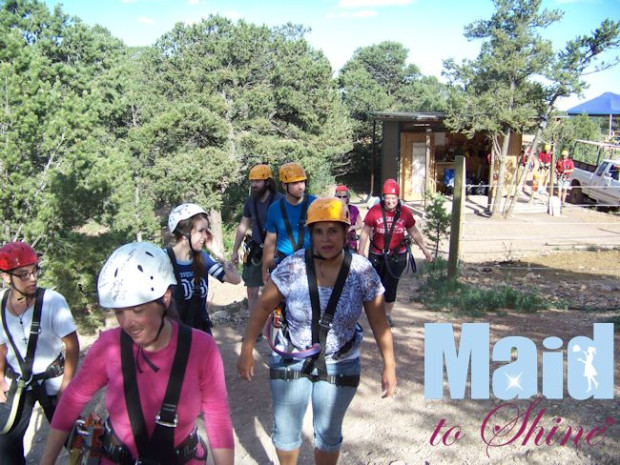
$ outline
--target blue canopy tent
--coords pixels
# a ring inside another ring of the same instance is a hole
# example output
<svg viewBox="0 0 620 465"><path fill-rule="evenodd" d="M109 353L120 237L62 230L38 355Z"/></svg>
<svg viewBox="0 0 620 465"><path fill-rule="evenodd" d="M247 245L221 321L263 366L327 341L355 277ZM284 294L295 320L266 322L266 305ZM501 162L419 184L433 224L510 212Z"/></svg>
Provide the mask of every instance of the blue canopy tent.
<svg viewBox="0 0 620 465"><path fill-rule="evenodd" d="M613 115L620 115L620 95L610 92L606 92L597 97L569 109L567 112L570 115L586 114L590 116L609 116L609 136L612 137L613 133L612 129Z"/></svg>

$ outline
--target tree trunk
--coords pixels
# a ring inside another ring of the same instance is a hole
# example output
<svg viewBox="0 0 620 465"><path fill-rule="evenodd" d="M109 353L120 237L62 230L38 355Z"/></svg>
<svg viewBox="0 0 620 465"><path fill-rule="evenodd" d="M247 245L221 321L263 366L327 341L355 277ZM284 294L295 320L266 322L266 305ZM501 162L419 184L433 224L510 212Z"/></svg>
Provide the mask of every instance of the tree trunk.
<svg viewBox="0 0 620 465"><path fill-rule="evenodd" d="M136 182L134 192L134 205L136 209L136 211L139 211L140 192L139 189L138 181L136 178ZM136 241L138 242L142 242L142 232L139 228L136 234Z"/></svg>
<svg viewBox="0 0 620 465"><path fill-rule="evenodd" d="M509 128L504 131L502 144L501 147L501 151L498 155L499 168L498 171L498 177L494 199L494 203L491 212L491 218L496 218L501 215L501 202L503 197L504 181L506 170L507 155L510 139L510 130ZM493 140L494 147L500 146L496 135Z"/></svg>
<svg viewBox="0 0 620 465"><path fill-rule="evenodd" d="M221 211L212 208L209 212L210 230L213 235L214 243L225 256L225 249L223 245L223 239L222 222Z"/></svg>
<svg viewBox="0 0 620 465"><path fill-rule="evenodd" d="M531 161L537 152L538 142L541 138L548 125L548 121L555 101L558 96L554 96L551 100L541 120L537 126L533 142L530 147L530 150L525 169L519 178L518 185L514 195L511 199L504 214L504 218L511 218L518 196L518 193L522 191L531 163Z"/></svg>

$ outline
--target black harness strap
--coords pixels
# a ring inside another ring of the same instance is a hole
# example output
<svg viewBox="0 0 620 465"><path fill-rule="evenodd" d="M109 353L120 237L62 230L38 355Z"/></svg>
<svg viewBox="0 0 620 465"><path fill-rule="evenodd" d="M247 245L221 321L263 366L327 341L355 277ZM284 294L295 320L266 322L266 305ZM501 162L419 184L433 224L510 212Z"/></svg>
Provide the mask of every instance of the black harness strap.
<svg viewBox="0 0 620 465"><path fill-rule="evenodd" d="M52 377L51 375L58 372L49 371L50 376L47 376L47 371L40 376L35 377L33 374L33 366L38 338L41 331L41 319L43 300L45 292L44 288L38 287L36 293L35 301L26 354L25 358L22 357L18 349L8 328L6 320L6 304L8 300L8 291L4 293L2 304L2 315L3 325L9 341L13 349L20 366L21 376L17 382L22 385L24 389L29 385L47 417L51 420L55 408L43 385L39 381ZM64 373L64 364L63 364L58 375Z"/></svg>
<svg viewBox="0 0 620 465"><path fill-rule="evenodd" d="M313 375L298 371L288 370L280 370L270 369L270 379L294 380L304 378L308 378L311 382L321 381L325 381L331 384L333 384L339 387L358 387L360 379L360 375L326 375L328 374L321 375Z"/></svg>
<svg viewBox="0 0 620 465"><path fill-rule="evenodd" d="M299 221L297 243L295 240L284 202L286 201L284 197L280 199L280 209L285 225L285 226L293 251L294 252L303 248L304 244L304 231L305 223L309 201L308 195L304 194L301 209Z"/></svg>
<svg viewBox="0 0 620 465"><path fill-rule="evenodd" d="M2 300L2 318L3 326L20 366L21 373L21 377L28 382L29 382L33 374L32 371L36 347L41 328L40 323L41 320L42 306L45 288L37 288L33 313L33 317L31 325L26 354L25 358L22 357L17 347L9 330L6 318L6 307L8 300L9 291L6 291Z"/></svg>
<svg viewBox="0 0 620 465"><path fill-rule="evenodd" d="M390 246L396 223L400 219L401 211L400 203L397 204L396 209L391 226L389 232L387 229L387 221L385 205L383 201L381 203L381 211L384 224L384 228L386 233L384 237L384 242L383 253L386 254L393 253L398 251L398 249L390 250Z"/></svg>
<svg viewBox="0 0 620 465"><path fill-rule="evenodd" d="M258 213L258 198L255 197L253 200L254 213L258 228L260 232L261 238L261 243L265 243L264 242L266 235L266 230L265 230L259 214ZM267 211L273 202L275 196L275 192L271 192L267 200Z"/></svg>
<svg viewBox="0 0 620 465"><path fill-rule="evenodd" d="M310 298L312 309L312 343L319 343L321 347L321 351L317 356L307 359L302 371L308 374L312 371L315 364L320 376L327 376L327 371L325 361L327 335L332 325L333 318L349 272L352 259L352 255L349 251L345 251L343 260L334 287L323 315L321 316L320 302L314 260L311 249L306 249L305 258Z"/></svg>
<svg viewBox="0 0 620 465"><path fill-rule="evenodd" d="M178 324L178 342L165 396L160 411L156 417L156 425L152 437L149 439L141 404L136 375L132 339L125 331L121 331L121 360L125 400L132 431L138 452L137 460L147 459L154 463L169 464L175 463L174 440L174 429L177 423L177 408L184 377L192 339L191 329L186 325Z"/></svg>

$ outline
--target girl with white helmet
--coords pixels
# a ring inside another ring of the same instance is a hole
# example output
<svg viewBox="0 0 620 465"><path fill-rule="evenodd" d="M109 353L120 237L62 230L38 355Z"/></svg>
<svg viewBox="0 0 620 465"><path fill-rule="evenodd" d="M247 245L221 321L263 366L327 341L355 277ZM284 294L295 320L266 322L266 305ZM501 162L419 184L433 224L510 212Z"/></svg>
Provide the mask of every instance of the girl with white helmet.
<svg viewBox="0 0 620 465"><path fill-rule="evenodd" d="M177 285L174 298L181 321L195 328L203 330L211 334L211 322L207 312L208 274L221 281L239 285L241 279L234 265L230 262L226 261L223 255L216 247L209 226L208 216L204 209L198 205L191 203L185 203L174 208L169 216L168 225L169 231L174 235L175 241L174 245L167 248L167 252L174 269ZM211 253L202 250L206 247Z"/></svg>
<svg viewBox="0 0 620 465"><path fill-rule="evenodd" d="M212 337L174 321L168 314L176 281L169 258L161 248L149 243L131 243L118 248L108 259L99 275L98 288L100 306L114 311L119 327L103 332L88 352L81 368L61 399L52 423L41 464L53 465L75 421L96 392L106 386L106 407L108 414L104 430L102 464L148 463L152 465L205 464L207 450L196 429L195 420L203 414L215 465L231 465L234 458L234 443L222 360L216 344Z"/></svg>
<svg viewBox="0 0 620 465"><path fill-rule="evenodd" d="M342 423L348 407L356 392L360 375L360 351L363 334L357 323L364 309L383 359L384 367L381 378L383 397L392 396L396 388L396 378L392 336L384 312L383 288L379 277L368 260L361 255L353 254L345 247L350 221L348 207L337 198L316 199L308 208L306 224L310 230L311 246L293 253L284 259L273 272L254 311L250 316L237 366L241 377L250 381L254 375L253 348L257 337L273 309L283 300L286 304L287 341L273 345L274 352L270 360L270 373L274 424L272 436L280 464L296 464L300 453L303 420L308 404L312 400L316 464L333 464L337 462L342 441Z"/></svg>

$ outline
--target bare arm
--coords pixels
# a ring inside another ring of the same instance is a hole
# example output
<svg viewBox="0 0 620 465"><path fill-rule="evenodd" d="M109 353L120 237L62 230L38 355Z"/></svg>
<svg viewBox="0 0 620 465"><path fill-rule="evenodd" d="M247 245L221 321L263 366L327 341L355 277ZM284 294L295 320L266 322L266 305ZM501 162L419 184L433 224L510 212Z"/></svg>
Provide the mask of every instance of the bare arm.
<svg viewBox="0 0 620 465"><path fill-rule="evenodd" d="M232 263L236 265L239 263L239 258L238 251L245 236L248 230L251 226L251 222L250 218L243 216L237 229L232 253L231 258Z"/></svg>
<svg viewBox="0 0 620 465"><path fill-rule="evenodd" d="M380 294L373 300L364 303L364 308L376 342L383 359L384 368L382 375L382 397L389 397L393 395L396 389L397 382L396 378L393 342L392 334L387 321L385 311L383 294Z"/></svg>
<svg viewBox="0 0 620 465"><path fill-rule="evenodd" d="M253 350L256 339L262 330L268 318L271 313L283 299L283 297L273 282L269 281L266 286L250 317L244 336L240 354L237 365L238 372L243 379L251 380L254 374L254 367Z"/></svg>
<svg viewBox="0 0 620 465"><path fill-rule="evenodd" d="M434 259L430 251L426 247L424 243L424 238L421 233L415 225L414 225L406 230L424 254L428 262L433 262Z"/></svg>
<svg viewBox="0 0 620 465"><path fill-rule="evenodd" d="M7 353L6 344L2 344L0 347L0 403L6 402L6 391L8 391L8 384L5 380L6 354Z"/></svg>
<svg viewBox="0 0 620 465"><path fill-rule="evenodd" d="M40 465L54 465L61 450L68 437L69 433L50 427L49 434L48 434L42 458L41 457Z"/></svg>
<svg viewBox="0 0 620 465"><path fill-rule="evenodd" d="M60 398L69 384L75 374L79 356L79 350L80 350L78 337L75 331L61 339L65 346L65 361L63 378L61 384L58 394L58 398Z"/></svg>
<svg viewBox="0 0 620 465"><path fill-rule="evenodd" d="M276 233L267 232L264 242L263 253L262 267L262 271L263 283L267 283L269 279L269 269L273 266L276 247L276 240L277 238Z"/></svg>
<svg viewBox="0 0 620 465"><path fill-rule="evenodd" d="M352 225L352 229L356 231L361 231L364 225L360 214L359 216L358 214L355 225Z"/></svg>
<svg viewBox="0 0 620 465"><path fill-rule="evenodd" d="M360 238L358 253L365 256L368 256L368 252L367 254L366 249L368 243L371 231L371 227L365 224L364 224L361 231Z"/></svg>
<svg viewBox="0 0 620 465"><path fill-rule="evenodd" d="M235 266L231 262L225 261L223 265L225 272L224 282L227 282L235 285L240 283L241 279Z"/></svg>
<svg viewBox="0 0 620 465"><path fill-rule="evenodd" d="M234 465L234 450L232 449L217 448L212 450L213 459L215 465Z"/></svg>

